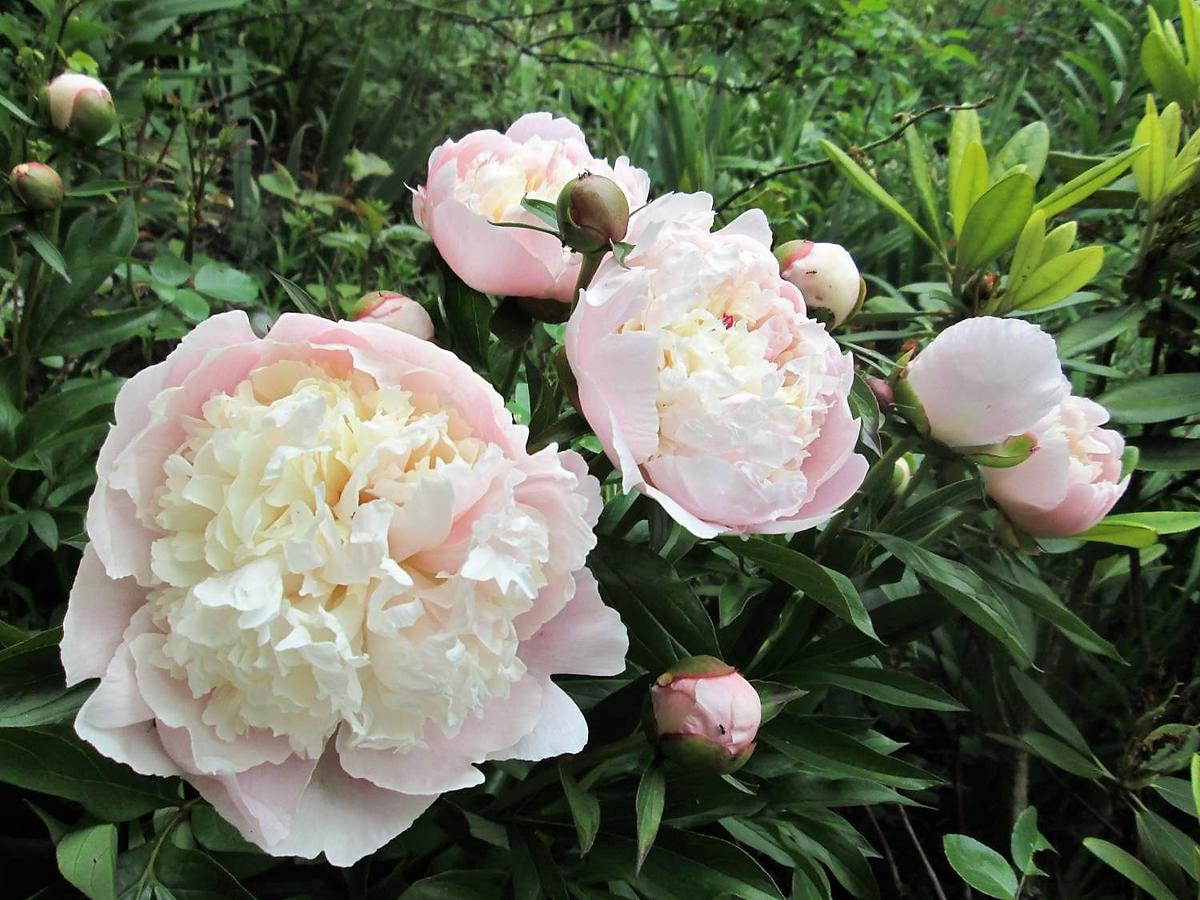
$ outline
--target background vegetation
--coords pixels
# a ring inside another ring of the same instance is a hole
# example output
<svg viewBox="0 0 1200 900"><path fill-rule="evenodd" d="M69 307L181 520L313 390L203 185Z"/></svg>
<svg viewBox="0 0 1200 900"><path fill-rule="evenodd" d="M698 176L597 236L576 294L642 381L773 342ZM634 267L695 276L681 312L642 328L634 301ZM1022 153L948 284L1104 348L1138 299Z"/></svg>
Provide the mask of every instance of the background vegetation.
<svg viewBox="0 0 1200 900"><path fill-rule="evenodd" d="M788 703L777 731L737 783L670 773L663 830L640 878L631 875L634 795L645 761L577 760L563 778L589 799L568 805L553 766L493 765L486 794L449 797L371 861L348 871L263 857L174 784L137 778L71 739L68 721L89 689L62 690L55 633L85 538L82 518L119 379L163 357L188 328L217 310L245 308L259 328L297 301L278 273L335 316L366 290L401 290L424 302L460 353L471 342L444 302L431 245L412 221L407 186L421 183L429 151L444 139L544 108L576 118L601 156L627 155L650 172L655 192L709 190L728 218L753 205L766 209L780 241L800 236L846 244L870 283L869 311L841 336L866 371L987 295L944 270L938 254L829 162L822 140L839 146L929 228L944 227L951 117L935 110L901 134L907 116L944 104L978 103L983 143L992 158L1021 127L1044 121L1051 141L1040 197L1132 144L1151 85L1141 62L1149 3L644 0L551 3L262 0L18 0L0 14L0 159L51 161L68 184L61 215L36 224L0 200L0 326L9 356L0 363L0 729L0 856L11 896L62 896L82 860L112 859L119 896L406 897L776 896L761 878L798 897L963 897L982 879L1003 895L1013 869L953 835L967 835L1012 859L1023 897L1195 896L1197 811L1187 770L1199 741L1200 546L1182 525L1133 526L1103 542L1049 542L1016 553L964 465L926 466L901 495L880 483L834 546L792 545L853 578L884 648L814 604L795 604L786 562L736 558L720 544L695 544L640 501L613 499L600 528L640 545L612 560L651 595L664 567L683 575L725 657ZM1125 174L1074 208L1079 244L1104 247L1104 267L1088 284L1033 316L1054 334L1078 393L1101 397L1141 457L1120 511L1200 511L1200 346L1197 341L1200 241L1197 189L1150 203ZM84 149L35 125L37 88L66 67L100 76L113 92L122 125L97 148ZM649 649L621 679L572 682L600 745L629 731L656 659ZM540 370L528 361L521 378L501 378L516 411L556 438L557 407L537 420ZM501 341L474 347L479 367L505 371ZM601 834L582 861L574 825L586 832L593 803ZM865 532L886 530L917 550L881 548ZM616 598L624 617L650 597ZM1180 14L1176 3L1156 2L1164 20ZM1144 378L1184 377L1146 391ZM1184 105L1185 137L1200 123ZM862 396L868 425L881 424Z"/></svg>

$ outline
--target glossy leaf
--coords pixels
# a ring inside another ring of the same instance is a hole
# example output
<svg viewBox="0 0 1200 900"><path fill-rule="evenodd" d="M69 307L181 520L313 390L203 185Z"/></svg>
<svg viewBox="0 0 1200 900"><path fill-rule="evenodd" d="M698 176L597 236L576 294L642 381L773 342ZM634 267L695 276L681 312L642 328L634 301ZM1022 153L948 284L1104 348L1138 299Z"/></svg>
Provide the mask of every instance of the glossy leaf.
<svg viewBox="0 0 1200 900"><path fill-rule="evenodd" d="M1038 202L1035 207L1051 217L1078 204L1115 180L1128 169L1134 159L1147 148L1143 143L1119 153L1095 165L1058 188Z"/></svg>
<svg viewBox="0 0 1200 900"><path fill-rule="evenodd" d="M115 900L115 874L117 850L117 828L111 824L101 824L67 834L59 842L56 849L58 867L64 878L90 900Z"/></svg>
<svg viewBox="0 0 1200 900"><path fill-rule="evenodd" d="M600 805L593 794L581 787L565 766L559 764L560 778L576 830L581 855L586 855L593 844L600 825Z"/></svg>
<svg viewBox="0 0 1200 900"><path fill-rule="evenodd" d="M1113 868L1128 880L1143 890L1154 900L1178 900L1159 878L1140 861L1119 847L1107 841L1097 838L1088 838L1083 841L1085 847L1107 865Z"/></svg>
<svg viewBox="0 0 1200 900"><path fill-rule="evenodd" d="M658 832L664 810L666 785L661 763L654 760L643 772L638 784L635 803L636 807L636 829L637 847L636 870L640 871L653 845Z"/></svg>
<svg viewBox="0 0 1200 900"><path fill-rule="evenodd" d="M1025 807L1018 817L1012 832L1010 845L1011 856L1019 871L1028 876L1046 874L1035 864L1034 857L1038 851L1054 849L1050 843L1039 830L1037 824L1038 815L1035 807Z"/></svg>
<svg viewBox="0 0 1200 900"><path fill-rule="evenodd" d="M1001 854L971 837L959 834L948 834L943 837L943 848L948 861L954 869L969 885L987 896L1004 900L1012 900L1017 890L1017 879L1011 867Z"/></svg>
<svg viewBox="0 0 1200 900"><path fill-rule="evenodd" d="M1172 373L1124 381L1095 399L1108 410L1114 422L1126 424L1137 423L1141 424L1164 422L1200 414L1200 373Z"/></svg>
<svg viewBox="0 0 1200 900"><path fill-rule="evenodd" d="M1049 306L1067 297L1087 284L1099 273L1104 261L1104 249L1097 246L1090 246L1058 256L1040 265L1029 276L1015 293L1009 296L1008 301L1012 309L1035 310Z"/></svg>
<svg viewBox="0 0 1200 900"><path fill-rule="evenodd" d="M979 198L989 189L989 177L986 153L982 145L977 141L971 141L965 148L958 173L950 183L950 210L955 236L960 238L964 231L969 211Z"/></svg>
<svg viewBox="0 0 1200 900"><path fill-rule="evenodd" d="M1019 172L1004 177L985 191L970 207L959 240L956 259L959 271L965 273L973 271L994 259L1010 246L1020 235L1031 213L1034 199L1034 180L1029 175Z"/></svg>

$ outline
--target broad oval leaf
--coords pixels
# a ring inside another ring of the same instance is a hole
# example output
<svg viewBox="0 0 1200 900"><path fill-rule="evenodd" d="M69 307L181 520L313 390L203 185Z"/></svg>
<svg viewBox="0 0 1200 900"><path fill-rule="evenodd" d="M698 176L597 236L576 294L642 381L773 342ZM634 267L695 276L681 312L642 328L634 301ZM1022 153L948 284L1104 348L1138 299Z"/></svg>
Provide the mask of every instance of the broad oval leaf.
<svg viewBox="0 0 1200 900"><path fill-rule="evenodd" d="M986 895L1001 900L1011 900L1016 893L1018 884L1016 876L1011 867L1001 854L984 844L966 835L958 834L948 834L943 837L943 846L947 859L956 872L972 887Z"/></svg>
<svg viewBox="0 0 1200 900"><path fill-rule="evenodd" d="M1027 173L1035 183L1039 180L1045 166L1049 151L1050 139L1050 131L1045 122L1037 121L1025 126L1013 135L991 162L990 170L993 178L997 178L1006 171L1016 165L1025 165Z"/></svg>
<svg viewBox="0 0 1200 900"><path fill-rule="evenodd" d="M970 208L959 239L957 254L957 264L960 272L964 274L975 270L999 255L1017 240L1031 214L1034 200L1034 179L1027 174L1017 172L1005 177L986 190Z"/></svg>
<svg viewBox="0 0 1200 900"><path fill-rule="evenodd" d="M1126 381L1108 390L1096 400L1109 411L1113 422L1129 424L1145 424L1163 422L1200 414L1200 373L1171 373Z"/></svg>
<svg viewBox="0 0 1200 900"><path fill-rule="evenodd" d="M1014 309L1035 310L1049 306L1069 296L1084 286L1099 273L1104 261L1104 249L1098 246L1089 246L1056 257L1040 265L1010 298L1009 302Z"/></svg>
<svg viewBox="0 0 1200 900"><path fill-rule="evenodd" d="M67 881L91 900L113 900L115 896L115 876L117 849L117 830L114 824L101 824L65 835L57 845L56 854L59 870Z"/></svg>

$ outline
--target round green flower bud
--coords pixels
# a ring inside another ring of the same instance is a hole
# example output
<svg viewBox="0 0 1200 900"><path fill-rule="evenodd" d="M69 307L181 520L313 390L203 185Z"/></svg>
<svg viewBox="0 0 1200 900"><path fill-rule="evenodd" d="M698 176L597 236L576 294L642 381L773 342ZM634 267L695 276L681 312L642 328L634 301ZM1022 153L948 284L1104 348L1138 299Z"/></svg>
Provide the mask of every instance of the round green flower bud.
<svg viewBox="0 0 1200 900"><path fill-rule="evenodd" d="M56 209L62 202L64 195L64 184L57 172L49 166L39 162L30 162L20 164L13 168L10 174L12 188L24 206L34 212L47 212Z"/></svg>
<svg viewBox="0 0 1200 900"><path fill-rule="evenodd" d="M617 183L607 177L585 173L566 183L560 193L557 203L557 219L562 242L572 249L585 254L597 253L608 247L610 243L623 240L627 232L630 213L627 197Z"/></svg>
<svg viewBox="0 0 1200 900"><path fill-rule="evenodd" d="M110 93L101 81L79 73L63 73L56 78L45 88L44 101L51 123L55 129L69 134L87 143L97 143L113 126L118 119Z"/></svg>

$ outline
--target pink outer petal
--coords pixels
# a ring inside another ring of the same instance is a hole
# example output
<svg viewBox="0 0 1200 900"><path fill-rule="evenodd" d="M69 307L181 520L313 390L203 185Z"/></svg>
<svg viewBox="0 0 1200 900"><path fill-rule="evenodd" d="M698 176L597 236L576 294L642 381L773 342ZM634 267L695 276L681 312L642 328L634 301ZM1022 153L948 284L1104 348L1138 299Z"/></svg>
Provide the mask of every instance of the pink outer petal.
<svg viewBox="0 0 1200 900"><path fill-rule="evenodd" d="M718 524L724 529L737 530L795 514L805 499L806 485L802 477L795 476L766 485L727 461L714 457L661 456L642 466L648 481L698 518Z"/></svg>
<svg viewBox="0 0 1200 900"><path fill-rule="evenodd" d="M1055 341L1038 327L1022 320L979 317L958 322L937 336L908 366L908 381L920 399L931 424L932 437L953 448L984 447L1031 430L1061 403L1069 388L1059 365Z"/></svg>
<svg viewBox="0 0 1200 900"><path fill-rule="evenodd" d="M1005 506L1005 512L1019 526L1032 535L1039 537L1070 537L1088 530L1098 523L1113 508L1128 486L1129 478L1120 483L1102 482L1091 484L1077 483L1070 486L1062 503L1050 510L1040 510L1019 505Z"/></svg>
<svg viewBox="0 0 1200 900"><path fill-rule="evenodd" d="M474 786L483 782L483 776L473 764L484 761L491 752L512 745L534 729L541 717L543 689L540 679L528 676L513 685L509 697L490 700L480 716L470 718L454 738L446 738L435 726L427 726L424 737L426 746L403 751L379 750L350 746L348 730L344 725L337 738L337 750L343 770L354 777L366 779L384 789L410 794L433 795Z"/></svg>
<svg viewBox="0 0 1200 900"><path fill-rule="evenodd" d="M122 645L117 651L98 686L81 708L75 720L76 733L105 756L128 765L139 774L169 776L181 774L180 769L164 750L156 730L152 711L142 699L137 683L134 661L127 645Z"/></svg>
<svg viewBox="0 0 1200 900"><path fill-rule="evenodd" d="M748 210L740 215L728 225L716 232L717 235L728 236L737 236L747 238L769 249L773 238L769 222L764 211L756 208Z"/></svg>
<svg viewBox="0 0 1200 900"><path fill-rule="evenodd" d="M724 732L717 728L707 735L716 742L724 744L733 752L738 752L754 740L761 722L761 702L755 689L739 675L731 677L699 679L695 691L698 718L706 725L724 725Z"/></svg>
<svg viewBox="0 0 1200 900"><path fill-rule="evenodd" d="M810 496L794 516L745 528L746 533L779 534L788 534L814 527L827 521L860 487L869 468L866 458L860 454L854 454Z"/></svg>
<svg viewBox="0 0 1200 900"><path fill-rule="evenodd" d="M712 207L712 195L702 192L692 193L671 193L658 198L639 210L633 210L626 240L636 245L650 246L656 233L666 226L675 225L709 232L716 216ZM628 257L628 261L635 261L638 252L636 248Z"/></svg>
<svg viewBox="0 0 1200 900"><path fill-rule="evenodd" d="M413 796L382 789L368 781L351 777L341 767L336 753L326 751L320 761L295 811L288 835L264 846L271 855L314 858L323 852L331 865L342 867L349 866L376 850L411 826L434 801L436 796Z"/></svg>
<svg viewBox="0 0 1200 900"><path fill-rule="evenodd" d="M489 754L489 759L499 760L514 759L534 761L580 751L586 745L588 733L587 725L582 713L569 696L546 678L543 683L542 714L537 726L513 745Z"/></svg>
<svg viewBox="0 0 1200 900"><path fill-rule="evenodd" d="M145 603L145 593L132 578L115 580L108 577L94 548L90 544L84 551L71 592L63 624L63 636L60 649L68 687L83 680L102 676L115 655L132 616Z"/></svg>
<svg viewBox="0 0 1200 900"><path fill-rule="evenodd" d="M1067 442L1061 434L1043 434L1037 436L1038 444L1029 458L1019 466L1003 469L982 467L980 471L988 494L1002 506L1019 505L1034 510L1052 510L1064 501L1067 493L1070 458Z"/></svg>
<svg viewBox="0 0 1200 900"><path fill-rule="evenodd" d="M532 672L540 675L569 674L608 676L620 674L625 669L625 657L628 650L628 635L619 615L602 602L595 579L587 569L575 573L576 593L561 612L521 645L520 656Z"/></svg>
<svg viewBox="0 0 1200 900"><path fill-rule="evenodd" d="M505 132L506 137L521 144L535 137L553 141L564 141L573 140L583 144L586 151L586 139L581 129L568 118L554 116L548 112L536 112L525 114L515 121Z"/></svg>
<svg viewBox="0 0 1200 900"><path fill-rule="evenodd" d="M220 815L234 825L244 837L265 849L272 843L284 839L289 833L297 805L311 778L318 761L292 756L278 764L264 763L239 773L215 775L201 774L191 751L191 743L186 730L159 726L159 733L164 747L187 774L187 779L216 810Z"/></svg>
<svg viewBox="0 0 1200 900"><path fill-rule="evenodd" d="M493 295L570 300L559 280L568 265L558 238L537 232L495 225L456 200L446 200L428 210L429 232L446 263L462 281L477 291Z"/></svg>

